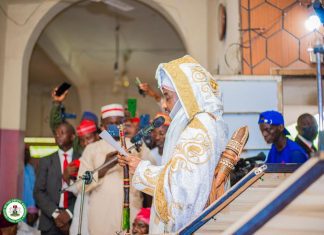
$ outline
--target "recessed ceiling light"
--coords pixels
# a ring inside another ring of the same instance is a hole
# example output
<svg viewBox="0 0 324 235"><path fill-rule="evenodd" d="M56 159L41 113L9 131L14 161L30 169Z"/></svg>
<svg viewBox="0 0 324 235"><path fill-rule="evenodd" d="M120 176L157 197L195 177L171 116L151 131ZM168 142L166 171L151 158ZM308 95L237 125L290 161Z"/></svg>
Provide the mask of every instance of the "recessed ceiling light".
<svg viewBox="0 0 324 235"><path fill-rule="evenodd" d="M122 11L130 11L134 9L134 7L126 3L119 0L90 0L93 2L102 2L113 7L118 9Z"/></svg>

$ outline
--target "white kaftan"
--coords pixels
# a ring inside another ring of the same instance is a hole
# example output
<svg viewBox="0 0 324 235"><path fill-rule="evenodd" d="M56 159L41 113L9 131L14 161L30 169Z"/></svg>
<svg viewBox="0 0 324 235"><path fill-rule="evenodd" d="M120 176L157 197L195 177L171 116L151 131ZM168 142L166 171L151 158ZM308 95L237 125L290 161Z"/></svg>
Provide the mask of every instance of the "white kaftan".
<svg viewBox="0 0 324 235"><path fill-rule="evenodd" d="M167 75L172 82L181 103L181 107L173 117L166 136L166 140L163 152L162 162L162 166L157 166L153 165L148 161L141 161L137 168L133 177L133 186L139 190L154 196L151 212L150 225L150 234L157 234L175 232L179 230L199 214L204 209L210 192L214 170L222 152L225 148L227 140L227 127L222 118L222 105L219 96L217 85L209 73L204 70L200 65L189 56L186 56L182 58L159 66L157 73L158 81L160 78L160 71Z"/></svg>

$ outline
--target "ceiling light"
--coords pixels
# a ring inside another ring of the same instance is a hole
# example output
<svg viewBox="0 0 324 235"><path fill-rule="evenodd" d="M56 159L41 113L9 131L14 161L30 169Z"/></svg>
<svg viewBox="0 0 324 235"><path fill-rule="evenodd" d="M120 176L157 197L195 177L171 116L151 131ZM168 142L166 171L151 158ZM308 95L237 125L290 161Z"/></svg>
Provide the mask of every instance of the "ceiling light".
<svg viewBox="0 0 324 235"><path fill-rule="evenodd" d="M305 22L305 26L307 30L311 31L318 30L320 28L321 24L321 22L318 16L317 15L313 15L309 17Z"/></svg>
<svg viewBox="0 0 324 235"><path fill-rule="evenodd" d="M96 2L102 2L113 7L118 9L122 11L128 12L129 11L134 10L134 7L126 3L119 0L91 0L89 1Z"/></svg>

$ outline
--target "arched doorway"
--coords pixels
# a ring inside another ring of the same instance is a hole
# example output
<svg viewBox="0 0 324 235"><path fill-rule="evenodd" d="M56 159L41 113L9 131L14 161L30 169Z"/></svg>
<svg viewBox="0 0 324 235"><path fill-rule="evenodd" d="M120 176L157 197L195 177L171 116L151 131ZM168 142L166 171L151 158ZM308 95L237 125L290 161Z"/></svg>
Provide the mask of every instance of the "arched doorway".
<svg viewBox="0 0 324 235"><path fill-rule="evenodd" d="M30 12L25 17L22 23L18 22L18 24L10 19L4 19L6 33L3 38L5 49L3 53L4 63L4 72L2 76L2 91L5 91L2 95L1 118L1 136L0 140L1 144L0 159L0 184L9 186L5 190L1 191L0 198L2 203L13 197L19 196L22 188L23 158L23 138L25 135L26 123L28 83L29 64L33 49L41 33L49 22L57 15L80 1L58 1L45 1L38 5L38 2L28 2L23 1L7 8L13 15L20 16L22 12ZM176 21L160 3L153 3L143 0L142 2L152 7L151 10L155 9L162 13L174 25ZM177 25L173 28L181 29L181 25ZM183 35L183 30L179 30L179 35ZM83 90L82 86L77 89Z"/></svg>
<svg viewBox="0 0 324 235"><path fill-rule="evenodd" d="M29 73L29 85L26 136L51 136L48 126L48 118L50 106L50 95L51 89L65 80L73 84L69 96L65 102L69 112L75 113L80 117L81 111L88 110L99 114L100 107L108 103L126 103L127 98L136 98L138 102L138 112L154 114L159 108L155 102L149 98L143 98L138 93L134 78L138 77L144 82L148 82L152 87L156 86L154 75L156 67L159 63L171 60L186 54L185 46L176 30L160 13L151 7L139 1L122 1L133 9L129 10L117 7L113 7L100 2L82 1L65 9L46 25L35 44L31 59Z"/></svg>

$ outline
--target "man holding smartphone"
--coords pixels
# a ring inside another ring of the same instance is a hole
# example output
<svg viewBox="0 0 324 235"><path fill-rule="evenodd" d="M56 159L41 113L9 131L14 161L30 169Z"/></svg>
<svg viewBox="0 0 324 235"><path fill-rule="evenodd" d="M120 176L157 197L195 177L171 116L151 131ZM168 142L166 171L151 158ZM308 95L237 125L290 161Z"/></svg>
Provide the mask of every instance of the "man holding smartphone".
<svg viewBox="0 0 324 235"><path fill-rule="evenodd" d="M51 95L52 97L52 102L53 100L52 107L50 113L50 127L53 133L54 133L55 128L61 123L65 121L64 112L64 107L63 102L66 98L68 94L69 90L69 86L63 85L67 83L63 83L63 84L57 87L53 90ZM96 125L98 128L98 120L97 116L93 113L88 111L85 111L82 116L81 121L84 120L88 120L93 121ZM81 154L85 146L82 146L82 145L78 136L74 139L73 146L73 147L75 151ZM60 87L65 87L65 91L64 89L60 89Z"/></svg>

